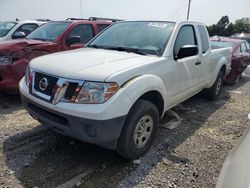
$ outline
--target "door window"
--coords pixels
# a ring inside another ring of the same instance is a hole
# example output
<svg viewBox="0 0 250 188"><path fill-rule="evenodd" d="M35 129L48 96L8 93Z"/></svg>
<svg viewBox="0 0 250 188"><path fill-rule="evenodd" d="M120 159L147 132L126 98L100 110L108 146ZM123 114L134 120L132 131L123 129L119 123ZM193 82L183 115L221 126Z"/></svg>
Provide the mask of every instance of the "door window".
<svg viewBox="0 0 250 188"><path fill-rule="evenodd" d="M81 41L81 43L85 44L89 42L94 36L94 34L93 30L92 25L88 24L81 24L76 26L70 31L70 32L68 36L68 37L79 36Z"/></svg>
<svg viewBox="0 0 250 188"><path fill-rule="evenodd" d="M248 53L249 51L250 53L249 49L250 51L250 46L248 42L245 42Z"/></svg>
<svg viewBox="0 0 250 188"><path fill-rule="evenodd" d="M182 47L186 45L197 45L197 42L195 34L194 27L190 25L185 25L187 26L183 26L180 30L176 39L174 47L174 56L177 56L180 49Z"/></svg>
<svg viewBox="0 0 250 188"><path fill-rule="evenodd" d="M23 32L27 35L26 36L28 35L34 30L39 27L37 24L31 23L29 24L24 24L19 27L15 32L15 33L18 32Z"/></svg>
<svg viewBox="0 0 250 188"><path fill-rule="evenodd" d="M241 52L246 53L247 51L247 50L246 46L244 42L242 42L241 45L240 49L241 47Z"/></svg>

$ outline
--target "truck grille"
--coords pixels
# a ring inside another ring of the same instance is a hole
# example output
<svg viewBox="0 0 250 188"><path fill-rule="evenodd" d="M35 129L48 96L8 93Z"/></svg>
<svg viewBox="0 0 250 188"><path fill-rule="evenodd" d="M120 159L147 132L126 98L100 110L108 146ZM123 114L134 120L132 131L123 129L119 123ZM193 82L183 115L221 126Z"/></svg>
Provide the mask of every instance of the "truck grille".
<svg viewBox="0 0 250 188"><path fill-rule="evenodd" d="M72 100L71 99L75 93L76 90L79 84L77 83L69 83L68 87L64 96L64 99L68 100Z"/></svg>
<svg viewBox="0 0 250 188"><path fill-rule="evenodd" d="M76 97L76 94L80 87L83 85L84 81L65 79L52 76L37 72L35 72L34 75L33 79L32 84L31 94L39 98L51 103L55 104L59 102L59 101L70 102Z"/></svg>
<svg viewBox="0 0 250 188"><path fill-rule="evenodd" d="M34 83L34 89L39 92L45 94L49 96L52 96L52 94L58 80L58 78L47 75L40 73L36 72L35 74ZM42 90L40 86L40 81L45 78L46 80L47 78L48 84L48 85L45 90Z"/></svg>

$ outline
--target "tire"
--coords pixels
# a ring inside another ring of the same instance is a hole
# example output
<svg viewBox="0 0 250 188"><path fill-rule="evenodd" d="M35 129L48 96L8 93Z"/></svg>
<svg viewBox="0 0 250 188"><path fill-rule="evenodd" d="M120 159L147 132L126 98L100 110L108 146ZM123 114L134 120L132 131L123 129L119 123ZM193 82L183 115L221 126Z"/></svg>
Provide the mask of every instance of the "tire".
<svg viewBox="0 0 250 188"><path fill-rule="evenodd" d="M212 86L204 91L205 93L206 98L210 100L215 100L219 97L223 83L223 75L224 75L222 71L220 71L216 79L216 80Z"/></svg>
<svg viewBox="0 0 250 188"><path fill-rule="evenodd" d="M150 102L145 100L139 99L133 106L128 114L127 118L124 125L122 132L117 144L116 151L123 157L127 159L132 160L136 159L145 154L150 147L154 140L156 136L158 128L159 117L159 113L157 108L154 104Z"/></svg>

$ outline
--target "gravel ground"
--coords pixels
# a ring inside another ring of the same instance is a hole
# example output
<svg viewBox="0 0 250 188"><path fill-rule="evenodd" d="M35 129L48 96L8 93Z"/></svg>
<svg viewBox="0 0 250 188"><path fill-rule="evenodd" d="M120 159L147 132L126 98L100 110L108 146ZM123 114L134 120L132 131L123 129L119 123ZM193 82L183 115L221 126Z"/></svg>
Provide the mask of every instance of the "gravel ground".
<svg viewBox="0 0 250 188"><path fill-rule="evenodd" d="M244 77L236 87L224 87L221 97L215 102L206 101L200 94L194 97L174 108L174 111L178 113L182 120L181 124L176 129L172 129L161 128L157 138L153 146L146 155L135 161L127 161L118 156L114 151L110 151L90 144L80 142L55 133L32 119L22 107L20 100L18 96L9 96L0 92L0 187L97 187L164 187L174 188L178 187L182 188L187 187L207 188L214 187L224 160L231 149L235 146L250 124L248 117L250 110L250 80Z"/></svg>

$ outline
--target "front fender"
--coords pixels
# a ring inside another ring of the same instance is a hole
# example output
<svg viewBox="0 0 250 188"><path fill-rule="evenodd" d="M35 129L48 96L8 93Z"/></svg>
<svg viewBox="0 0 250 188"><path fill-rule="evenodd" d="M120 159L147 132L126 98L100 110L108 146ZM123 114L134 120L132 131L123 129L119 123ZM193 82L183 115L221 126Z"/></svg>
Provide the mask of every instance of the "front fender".
<svg viewBox="0 0 250 188"><path fill-rule="evenodd" d="M167 95L167 90L164 83L161 79L161 78L155 75L149 74L146 75L144 75L138 76L128 81L122 86L132 102L133 105L143 94L144 94L150 91L156 91L160 93L164 102L164 110L166 105L165 99L166 93Z"/></svg>

